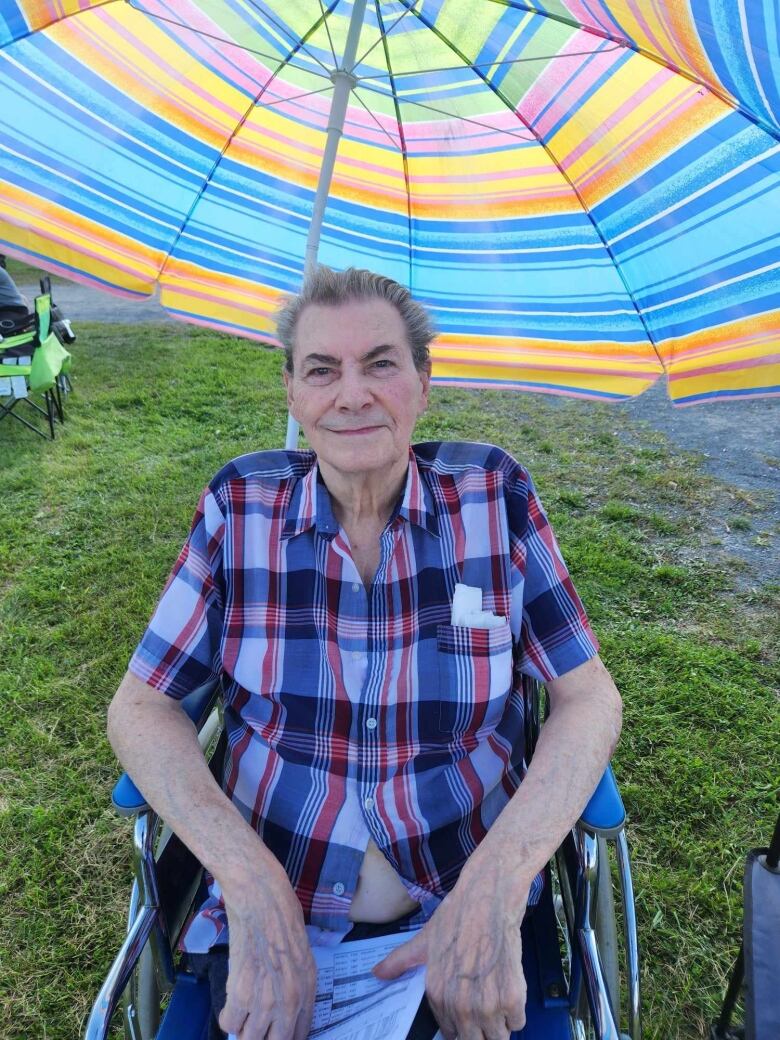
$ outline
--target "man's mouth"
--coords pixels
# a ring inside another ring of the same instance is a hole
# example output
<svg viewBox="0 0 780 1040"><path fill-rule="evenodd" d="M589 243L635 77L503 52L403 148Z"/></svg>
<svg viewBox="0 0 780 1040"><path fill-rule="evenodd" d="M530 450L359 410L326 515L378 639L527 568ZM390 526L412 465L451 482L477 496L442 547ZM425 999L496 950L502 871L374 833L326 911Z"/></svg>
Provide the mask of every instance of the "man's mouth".
<svg viewBox="0 0 780 1040"><path fill-rule="evenodd" d="M332 429L329 431L342 436L356 436L368 434L382 428L380 425L371 425L354 428Z"/></svg>

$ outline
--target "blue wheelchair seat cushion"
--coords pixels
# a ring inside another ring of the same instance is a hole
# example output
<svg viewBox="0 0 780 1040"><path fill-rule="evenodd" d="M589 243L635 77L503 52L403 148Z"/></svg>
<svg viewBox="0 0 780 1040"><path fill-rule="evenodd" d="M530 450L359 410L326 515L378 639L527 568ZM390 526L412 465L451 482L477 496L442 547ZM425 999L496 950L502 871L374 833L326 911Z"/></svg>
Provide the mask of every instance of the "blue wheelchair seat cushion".
<svg viewBox="0 0 780 1040"><path fill-rule="evenodd" d="M210 1007L210 996L207 982L181 972L177 978L171 998L156 1036L156 1040L207 1040L209 1031Z"/></svg>

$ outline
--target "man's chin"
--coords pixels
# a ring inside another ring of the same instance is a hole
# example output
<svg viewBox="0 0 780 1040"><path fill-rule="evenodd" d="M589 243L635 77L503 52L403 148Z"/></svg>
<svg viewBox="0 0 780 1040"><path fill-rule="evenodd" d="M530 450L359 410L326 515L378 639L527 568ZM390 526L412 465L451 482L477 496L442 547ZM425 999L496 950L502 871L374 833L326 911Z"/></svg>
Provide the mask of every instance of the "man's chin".
<svg viewBox="0 0 780 1040"><path fill-rule="evenodd" d="M317 452L320 463L325 463L346 474L362 474L377 470L386 471L394 463L387 453L379 450L376 444L348 442L339 446L328 445L327 449L323 452Z"/></svg>

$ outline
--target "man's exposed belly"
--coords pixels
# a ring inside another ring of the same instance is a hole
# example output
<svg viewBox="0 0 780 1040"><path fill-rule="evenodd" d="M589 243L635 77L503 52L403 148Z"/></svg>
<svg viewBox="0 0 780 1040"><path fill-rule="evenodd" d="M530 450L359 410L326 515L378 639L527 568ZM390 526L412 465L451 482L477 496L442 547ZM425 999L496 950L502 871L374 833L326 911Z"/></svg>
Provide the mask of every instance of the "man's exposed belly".
<svg viewBox="0 0 780 1040"><path fill-rule="evenodd" d="M409 896L400 879L373 841L369 840L361 867L357 888L350 907L349 919L356 922L385 923L405 915L417 908L419 904Z"/></svg>

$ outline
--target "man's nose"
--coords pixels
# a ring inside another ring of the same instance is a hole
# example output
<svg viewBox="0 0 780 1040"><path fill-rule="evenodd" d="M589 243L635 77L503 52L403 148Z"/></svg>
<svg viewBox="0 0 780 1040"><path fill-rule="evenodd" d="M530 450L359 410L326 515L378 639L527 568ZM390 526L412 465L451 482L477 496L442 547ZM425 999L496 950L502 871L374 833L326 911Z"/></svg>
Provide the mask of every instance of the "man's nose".
<svg viewBox="0 0 780 1040"><path fill-rule="evenodd" d="M358 410L372 402L372 393L366 376L360 371L345 368L342 372L338 384L338 390L336 402L337 407L346 410Z"/></svg>

